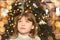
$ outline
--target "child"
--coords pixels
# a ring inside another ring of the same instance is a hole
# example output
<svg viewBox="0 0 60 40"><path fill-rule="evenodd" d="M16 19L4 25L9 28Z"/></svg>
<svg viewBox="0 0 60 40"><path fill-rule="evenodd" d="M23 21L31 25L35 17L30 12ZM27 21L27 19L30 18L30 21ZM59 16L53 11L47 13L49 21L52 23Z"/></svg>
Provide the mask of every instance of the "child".
<svg viewBox="0 0 60 40"><path fill-rule="evenodd" d="M11 37L10 40L40 40L40 39L37 35L37 31L36 33L37 29L36 22L34 15L31 13L22 13L22 14L17 16L15 20L16 24L14 36Z"/></svg>

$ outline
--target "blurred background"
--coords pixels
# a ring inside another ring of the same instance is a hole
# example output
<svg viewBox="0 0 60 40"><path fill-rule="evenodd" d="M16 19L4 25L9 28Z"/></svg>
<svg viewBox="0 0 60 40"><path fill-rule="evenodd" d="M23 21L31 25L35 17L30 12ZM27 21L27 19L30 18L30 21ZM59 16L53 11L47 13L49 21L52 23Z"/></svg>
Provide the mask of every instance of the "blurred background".
<svg viewBox="0 0 60 40"><path fill-rule="evenodd" d="M5 30L5 33L0 33L2 35L3 38L3 40L7 40L11 34L12 35L14 31L14 29L13 28L16 26L14 25L14 18L20 14L21 14L22 11L30 13L31 11L34 15L36 17L36 21L37 21L38 27L39 29L38 29L39 32L38 32L38 36L41 38L41 40L60 40L60 4L59 3L60 3L60 0L0 0L0 29L1 29L1 32L3 32ZM3 27L5 27L3 28ZM6 28L4 29L4 28ZM6 30L5 29L6 29Z"/></svg>

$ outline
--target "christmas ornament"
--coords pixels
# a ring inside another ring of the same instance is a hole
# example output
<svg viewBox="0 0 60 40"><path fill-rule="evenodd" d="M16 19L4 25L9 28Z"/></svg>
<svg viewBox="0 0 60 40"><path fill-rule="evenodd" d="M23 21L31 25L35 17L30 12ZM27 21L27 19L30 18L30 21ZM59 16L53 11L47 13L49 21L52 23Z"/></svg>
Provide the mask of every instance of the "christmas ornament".
<svg viewBox="0 0 60 40"><path fill-rule="evenodd" d="M60 28L60 21L57 20L55 23L56 28Z"/></svg>
<svg viewBox="0 0 60 40"><path fill-rule="evenodd" d="M29 10L24 11L27 13L31 13L33 11Z"/></svg>

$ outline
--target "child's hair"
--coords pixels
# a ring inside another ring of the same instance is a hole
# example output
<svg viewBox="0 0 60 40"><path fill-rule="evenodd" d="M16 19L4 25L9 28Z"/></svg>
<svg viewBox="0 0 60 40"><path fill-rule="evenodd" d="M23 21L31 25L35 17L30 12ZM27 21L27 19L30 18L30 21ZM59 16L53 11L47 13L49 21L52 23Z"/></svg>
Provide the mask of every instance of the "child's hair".
<svg viewBox="0 0 60 40"><path fill-rule="evenodd" d="M36 20L33 14L31 13L24 13L26 12L22 13L16 17L15 16L14 24L15 22L14 34L17 35L18 33L17 26L18 22L23 16L27 18L27 20L31 21L33 23L34 27L34 29L31 29L30 34L29 36L33 38L35 38L35 37L37 34L37 25Z"/></svg>

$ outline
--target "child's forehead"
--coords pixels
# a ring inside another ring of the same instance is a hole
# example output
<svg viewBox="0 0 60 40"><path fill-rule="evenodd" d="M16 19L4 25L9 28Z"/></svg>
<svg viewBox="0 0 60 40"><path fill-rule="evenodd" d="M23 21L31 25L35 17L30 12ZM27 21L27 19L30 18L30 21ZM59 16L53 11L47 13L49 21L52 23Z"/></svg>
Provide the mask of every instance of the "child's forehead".
<svg viewBox="0 0 60 40"><path fill-rule="evenodd" d="M27 20L31 18L24 16L23 16L19 19L22 20L22 19Z"/></svg>

